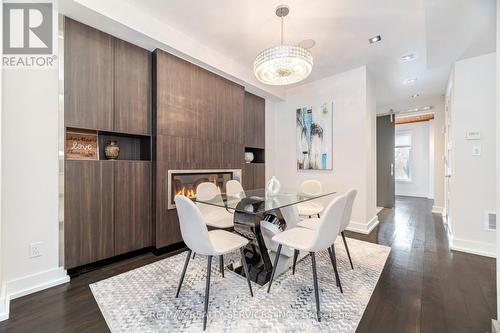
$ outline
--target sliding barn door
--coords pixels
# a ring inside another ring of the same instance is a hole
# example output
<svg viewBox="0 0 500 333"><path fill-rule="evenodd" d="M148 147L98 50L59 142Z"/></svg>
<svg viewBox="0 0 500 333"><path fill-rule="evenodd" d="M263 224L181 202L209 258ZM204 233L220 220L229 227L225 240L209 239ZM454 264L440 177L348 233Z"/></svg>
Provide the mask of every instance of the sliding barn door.
<svg viewBox="0 0 500 333"><path fill-rule="evenodd" d="M377 207L393 208L395 201L394 161L395 155L395 126L394 119L390 115L377 117Z"/></svg>

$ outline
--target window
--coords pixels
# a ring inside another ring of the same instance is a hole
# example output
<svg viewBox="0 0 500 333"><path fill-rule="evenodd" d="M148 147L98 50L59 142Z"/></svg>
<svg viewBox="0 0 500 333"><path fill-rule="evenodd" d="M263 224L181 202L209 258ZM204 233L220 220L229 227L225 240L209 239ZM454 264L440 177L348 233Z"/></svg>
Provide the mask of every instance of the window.
<svg viewBox="0 0 500 333"><path fill-rule="evenodd" d="M395 168L394 172L396 181L402 181L411 182L411 157L412 141L412 137L411 133L397 133L395 139Z"/></svg>

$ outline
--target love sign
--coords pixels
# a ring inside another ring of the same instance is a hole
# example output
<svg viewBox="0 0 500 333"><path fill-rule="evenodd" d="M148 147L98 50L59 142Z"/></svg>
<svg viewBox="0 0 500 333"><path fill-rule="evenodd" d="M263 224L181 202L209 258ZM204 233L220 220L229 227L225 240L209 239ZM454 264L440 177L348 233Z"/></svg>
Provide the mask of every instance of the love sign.
<svg viewBox="0 0 500 333"><path fill-rule="evenodd" d="M66 132L65 154L67 160L98 160L97 138L97 134L90 133L86 133Z"/></svg>

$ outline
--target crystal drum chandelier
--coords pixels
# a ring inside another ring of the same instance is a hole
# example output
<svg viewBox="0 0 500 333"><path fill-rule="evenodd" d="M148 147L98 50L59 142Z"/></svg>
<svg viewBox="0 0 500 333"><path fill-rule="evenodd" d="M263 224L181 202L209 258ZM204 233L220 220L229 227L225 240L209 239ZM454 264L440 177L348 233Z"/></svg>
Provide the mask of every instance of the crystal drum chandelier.
<svg viewBox="0 0 500 333"><path fill-rule="evenodd" d="M281 18L281 45L275 46L262 51L256 58L254 65L254 73L258 80L266 84L273 85L286 85L298 82L306 78L311 73L313 64L313 58L310 52L306 49L299 46L291 45L285 45L283 42L283 18L289 14L289 7L285 5L281 5L276 10L276 15Z"/></svg>

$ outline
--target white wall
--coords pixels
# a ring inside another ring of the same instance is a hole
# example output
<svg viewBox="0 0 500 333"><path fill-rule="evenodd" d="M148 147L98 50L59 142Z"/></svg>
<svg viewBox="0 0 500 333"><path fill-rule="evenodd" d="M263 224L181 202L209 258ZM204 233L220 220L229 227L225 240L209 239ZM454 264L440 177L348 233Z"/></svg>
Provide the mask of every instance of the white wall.
<svg viewBox="0 0 500 333"><path fill-rule="evenodd" d="M497 11L496 15L497 19L496 52L496 122L496 141L497 147L500 147L500 0L497 3ZM496 272L497 276L497 320L500 315L500 302L498 301L500 298L500 228L497 228L496 239L497 268ZM500 154L496 153L496 173L497 177L496 182L496 212L499 213L500 211L500 177L498 176L500 173Z"/></svg>
<svg viewBox="0 0 500 333"><path fill-rule="evenodd" d="M409 133L412 135L411 165L411 181L396 181L396 195L412 196L428 198L433 196L430 190L430 166L431 162L430 157L430 122L428 121L422 122L396 125L396 134Z"/></svg>
<svg viewBox="0 0 500 333"><path fill-rule="evenodd" d="M495 80L496 56L495 53L458 61L454 66L453 85L451 116L453 155L451 185L451 199L452 249L475 253L484 255L495 256L495 232L485 230L486 211L495 211L495 163L496 155L495 132L495 108L496 104L495 90L496 85ZM481 131L481 140L465 140L466 131ZM472 156L472 150L474 146L480 146L482 151L480 156Z"/></svg>
<svg viewBox="0 0 500 333"><path fill-rule="evenodd" d="M275 107L274 118L274 127L267 127L266 137L276 140L272 144L276 148L272 156L267 155L268 172L274 172L285 188L298 189L301 183L307 179L316 179L321 181L325 190L343 192L351 188L356 188L358 192L353 211L351 227L357 231L368 233L378 222L376 215L375 123L375 100L371 81L364 66L356 69L327 78L288 89L285 102L277 103ZM295 111L298 107L316 104L333 101L333 171L298 171L296 164L296 120Z"/></svg>
<svg viewBox="0 0 500 333"><path fill-rule="evenodd" d="M433 128L434 134L433 136L434 144L432 145L434 154L434 164L433 189L434 198L433 211L435 213L442 214L444 205L444 178L445 172L444 157L445 149L444 126L444 98L440 98L434 105L435 117L433 121Z"/></svg>
<svg viewBox="0 0 500 333"><path fill-rule="evenodd" d="M68 281L67 273L59 266L58 225L58 67L50 69L2 69L2 83L1 162L1 220L2 224L0 257L3 267L3 276L2 287L7 306L10 299L54 285ZM35 258L29 258L29 245L33 242L42 242L42 256ZM54 39L54 53L57 53L57 33Z"/></svg>
<svg viewBox="0 0 500 333"><path fill-rule="evenodd" d="M2 218L1 214L2 208L2 201L1 190L0 193L0 321L6 319L8 316L8 312L7 308L5 290L3 287L4 283L3 274L3 267L4 263L3 259L2 234ZM0 70L0 161L2 160L2 148L1 150L2 142L1 138L3 133L2 128L2 120L1 122L3 111L2 104L2 90L3 72L4 71ZM3 26L4 25L0 24L0 45L3 45ZM2 168L0 163L0 188L2 188L2 176ZM0 4L0 17L4 18L3 17L3 6L4 5Z"/></svg>

